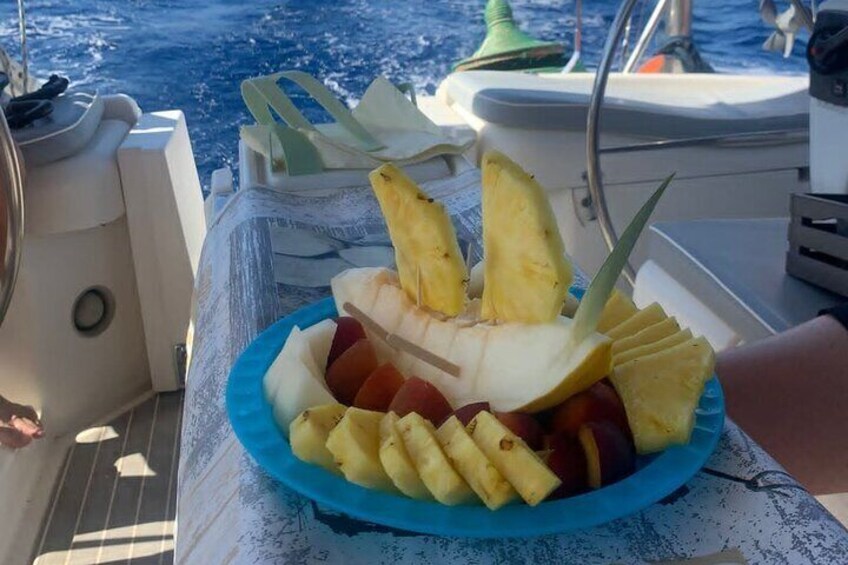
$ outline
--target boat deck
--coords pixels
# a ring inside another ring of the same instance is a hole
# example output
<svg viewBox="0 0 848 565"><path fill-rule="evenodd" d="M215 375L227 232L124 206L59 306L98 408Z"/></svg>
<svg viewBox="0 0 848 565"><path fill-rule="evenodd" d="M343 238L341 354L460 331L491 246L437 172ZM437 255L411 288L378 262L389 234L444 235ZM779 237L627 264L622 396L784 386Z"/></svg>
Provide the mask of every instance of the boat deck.
<svg viewBox="0 0 848 565"><path fill-rule="evenodd" d="M116 563L173 564L178 459L183 392L158 394L117 417L107 424L81 432L66 459L39 536L32 560L39 565L59 563Z"/></svg>

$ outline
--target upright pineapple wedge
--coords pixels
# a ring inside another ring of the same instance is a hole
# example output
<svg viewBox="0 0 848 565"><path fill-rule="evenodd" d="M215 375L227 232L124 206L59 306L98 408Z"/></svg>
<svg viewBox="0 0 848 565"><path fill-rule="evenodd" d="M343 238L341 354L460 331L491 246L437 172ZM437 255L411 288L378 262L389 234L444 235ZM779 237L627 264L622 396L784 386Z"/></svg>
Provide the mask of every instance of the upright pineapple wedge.
<svg viewBox="0 0 848 565"><path fill-rule="evenodd" d="M325 445L330 433L341 420L345 412L345 406L338 404L328 404L307 409L291 422L289 430L289 436L292 452L300 459L306 462L319 465L335 473L339 473L339 469L332 455Z"/></svg>
<svg viewBox="0 0 848 565"><path fill-rule="evenodd" d="M612 345L612 355L615 356L635 347L648 344L659 340L669 336L679 331L681 327L673 317L662 320L643 329L632 335L614 341Z"/></svg>
<svg viewBox="0 0 848 565"><path fill-rule="evenodd" d="M347 480L364 487L392 492L396 491L394 484L384 470L379 456L380 438L380 424L383 417L383 413L349 407L339 423L329 432L326 447L333 457L335 463Z"/></svg>
<svg viewBox="0 0 848 565"><path fill-rule="evenodd" d="M488 412L479 412L467 427L474 442L502 475L507 479L528 505L534 506L542 501L561 484L559 478L550 470L536 453L526 445L524 441L499 422L495 416Z"/></svg>
<svg viewBox="0 0 848 565"><path fill-rule="evenodd" d="M617 325L631 317L637 313L638 309L632 301L626 295L615 289L605 305L598 323L597 331L601 333L605 333Z"/></svg>
<svg viewBox="0 0 848 565"><path fill-rule="evenodd" d="M420 478L413 462L408 453L401 435L398 429L397 424L400 419L394 412L388 412L383 418L380 425L380 442L379 457L385 471L399 490L409 497L422 500L433 499L429 491Z"/></svg>
<svg viewBox="0 0 848 565"><path fill-rule="evenodd" d="M387 224L388 230L395 249L395 257L401 286L413 302L417 302L420 291L421 304L449 316L457 316L463 309L466 297L465 288L468 277L466 266L460 251L452 223L442 204L429 197L401 170L392 164L385 164L368 175Z"/></svg>
<svg viewBox="0 0 848 565"><path fill-rule="evenodd" d="M482 500L490 510L495 510L515 499L517 494L510 484L478 447L456 416L452 416L438 428L436 435L453 466Z"/></svg>
<svg viewBox="0 0 848 565"><path fill-rule="evenodd" d="M482 301L482 318L490 320L531 323L545 323L553 321L560 313L572 280L572 268L564 254L564 245L553 213L543 188L519 166L501 153L493 151L485 154L482 160L482 187L483 240L485 256L484 279Z"/></svg>
<svg viewBox="0 0 848 565"><path fill-rule="evenodd" d="M635 334L642 330L667 318L665 313L660 305L656 303L652 304L636 313L636 314L604 333L613 340L618 340Z"/></svg>
<svg viewBox="0 0 848 565"><path fill-rule="evenodd" d="M611 380L624 405L637 451L642 454L660 451L673 444L684 444L688 442L694 425L695 411L706 381L712 376L715 362L714 353L708 342L700 336L665 350L632 360L615 368Z"/></svg>
<svg viewBox="0 0 848 565"><path fill-rule="evenodd" d="M438 502L447 505L456 505L473 500L475 495L468 485L452 466L435 435L436 430L431 423L413 411L399 420L397 427L403 439L406 448L422 481Z"/></svg>
<svg viewBox="0 0 848 565"><path fill-rule="evenodd" d="M636 347L631 348L616 354L613 357L613 366L621 365L634 359L662 351L689 340L693 337L692 332L688 329L679 331L657 341Z"/></svg>

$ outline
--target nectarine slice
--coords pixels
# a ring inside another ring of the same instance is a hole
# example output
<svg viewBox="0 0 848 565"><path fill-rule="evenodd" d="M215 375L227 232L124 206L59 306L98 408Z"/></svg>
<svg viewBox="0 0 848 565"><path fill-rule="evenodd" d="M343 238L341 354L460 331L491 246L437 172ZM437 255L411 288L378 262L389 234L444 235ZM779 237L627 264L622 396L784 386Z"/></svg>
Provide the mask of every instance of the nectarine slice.
<svg viewBox="0 0 848 565"><path fill-rule="evenodd" d="M402 418L411 413L416 413L428 420L435 426L439 425L452 413L452 408L446 399L437 388L430 383L417 377L410 377L403 384L394 396L389 409Z"/></svg>
<svg viewBox="0 0 848 565"><path fill-rule="evenodd" d="M633 445L619 428L609 422L589 422L581 427L578 433L579 441L583 448L587 463L587 473L588 483L591 488L596 489L616 482L633 473L635 469L635 451Z"/></svg>
<svg viewBox="0 0 848 565"><path fill-rule="evenodd" d="M365 381L378 366L377 356L371 343L368 339L360 339L337 358L328 368L325 380L328 388L338 401L348 406L352 405L359 390Z"/></svg>
<svg viewBox="0 0 848 565"><path fill-rule="evenodd" d="M357 392L353 402L354 407L375 411L386 412L392 400L405 381L403 375L390 363L385 363L373 371L367 378Z"/></svg>
<svg viewBox="0 0 848 565"><path fill-rule="evenodd" d="M359 340L366 338L366 334L364 329L360 322L351 317L343 316L336 319L336 328L325 366L330 367L336 359Z"/></svg>
<svg viewBox="0 0 848 565"><path fill-rule="evenodd" d="M626 412L622 402L613 387L601 381L563 402L553 413L550 426L553 434L564 434L576 437L581 426L589 422L600 421L609 421L621 429L629 437L630 433Z"/></svg>

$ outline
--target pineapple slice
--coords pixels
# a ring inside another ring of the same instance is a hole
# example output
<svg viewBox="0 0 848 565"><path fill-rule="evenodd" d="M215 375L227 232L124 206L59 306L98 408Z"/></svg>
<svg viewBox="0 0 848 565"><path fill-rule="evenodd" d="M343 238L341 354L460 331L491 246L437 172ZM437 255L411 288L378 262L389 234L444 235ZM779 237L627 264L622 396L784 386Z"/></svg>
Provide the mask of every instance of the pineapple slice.
<svg viewBox="0 0 848 565"><path fill-rule="evenodd" d="M452 416L438 428L436 435L449 459L455 468L490 510L495 510L515 499L517 494L510 484L492 464L475 443L462 424L455 416Z"/></svg>
<svg viewBox="0 0 848 565"><path fill-rule="evenodd" d="M326 445L327 440L330 433L344 416L345 406L338 404L328 404L311 408L304 411L290 424L289 435L292 452L300 459L305 462L319 465L335 473L339 473L339 469Z"/></svg>
<svg viewBox="0 0 848 565"><path fill-rule="evenodd" d="M667 318L665 313L659 304L654 303L639 311L631 317L617 325L606 333L607 336L615 341L635 334L642 330Z"/></svg>
<svg viewBox="0 0 848 565"><path fill-rule="evenodd" d="M485 259L482 301L482 315L484 319L530 323L544 323L553 321L560 313L572 280L572 268L564 253L564 245L553 213L543 188L528 174L506 156L498 152L488 152L482 158L482 206Z"/></svg>
<svg viewBox="0 0 848 565"><path fill-rule="evenodd" d="M616 289L614 289L602 312L596 331L600 333L605 333L617 325L631 317L637 313L638 309L632 301L625 295Z"/></svg>
<svg viewBox="0 0 848 565"><path fill-rule="evenodd" d="M660 451L673 444L683 444L688 443L695 419L695 411L705 383L713 374L715 359L714 353L708 342L703 337L692 339L669 349L638 358L616 367L611 377L612 382L623 402L638 454L642 454Z"/></svg>
<svg viewBox="0 0 848 565"><path fill-rule="evenodd" d="M392 492L396 491L394 484L384 470L379 455L380 439L380 424L383 417L382 413L350 407L346 411L342 419L330 432L325 445L331 454L337 466L348 481L364 487L378 489Z"/></svg>
<svg viewBox="0 0 848 565"><path fill-rule="evenodd" d="M679 331L680 327L675 319L671 317L658 322L643 329L632 335L617 340L613 342L611 352L613 357L630 349L651 343L669 336Z"/></svg>
<svg viewBox="0 0 848 565"><path fill-rule="evenodd" d="M450 316L456 316L462 311L465 303L465 287L468 275L465 263L460 251L453 225L443 205L430 198L398 168L391 164L386 164L370 173L369 178L387 224L388 230L395 249L395 258L402 288L413 302L417 303L420 283L421 305Z"/></svg>
<svg viewBox="0 0 848 565"><path fill-rule="evenodd" d="M425 500L433 498L427 488L421 480L409 455L397 427L399 417L393 412L389 412L382 419L380 425L380 442L379 457L385 471L399 490L411 498Z"/></svg>
<svg viewBox="0 0 848 565"><path fill-rule="evenodd" d="M472 439L498 471L506 478L529 505L534 506L542 501L561 484L560 480L545 464L537 454L526 445L524 441L499 422L495 416L488 412L479 412L469 424L468 429Z"/></svg>
<svg viewBox="0 0 848 565"><path fill-rule="evenodd" d="M613 366L621 365L634 359L662 351L689 340L693 337L691 331L687 329L679 331L657 341L636 347L628 349L617 354L613 358Z"/></svg>
<svg viewBox="0 0 848 565"><path fill-rule="evenodd" d="M474 500L474 493L463 479L451 465L449 460L440 445L435 435L435 429L432 424L413 411L398 421L397 427L404 441L405 446L423 483L438 501L446 505L455 505Z"/></svg>

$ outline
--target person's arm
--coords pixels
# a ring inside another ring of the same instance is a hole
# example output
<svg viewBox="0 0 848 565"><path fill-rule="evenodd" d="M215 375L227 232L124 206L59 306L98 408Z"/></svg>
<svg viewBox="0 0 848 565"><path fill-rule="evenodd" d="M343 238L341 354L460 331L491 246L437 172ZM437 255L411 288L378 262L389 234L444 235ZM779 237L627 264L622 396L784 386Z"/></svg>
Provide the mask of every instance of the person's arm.
<svg viewBox="0 0 848 565"><path fill-rule="evenodd" d="M750 345L724 351L719 354L716 369L725 392L728 415L815 494L848 491L848 331L838 318L847 311L843 309L831 315L824 315L780 334Z"/></svg>

